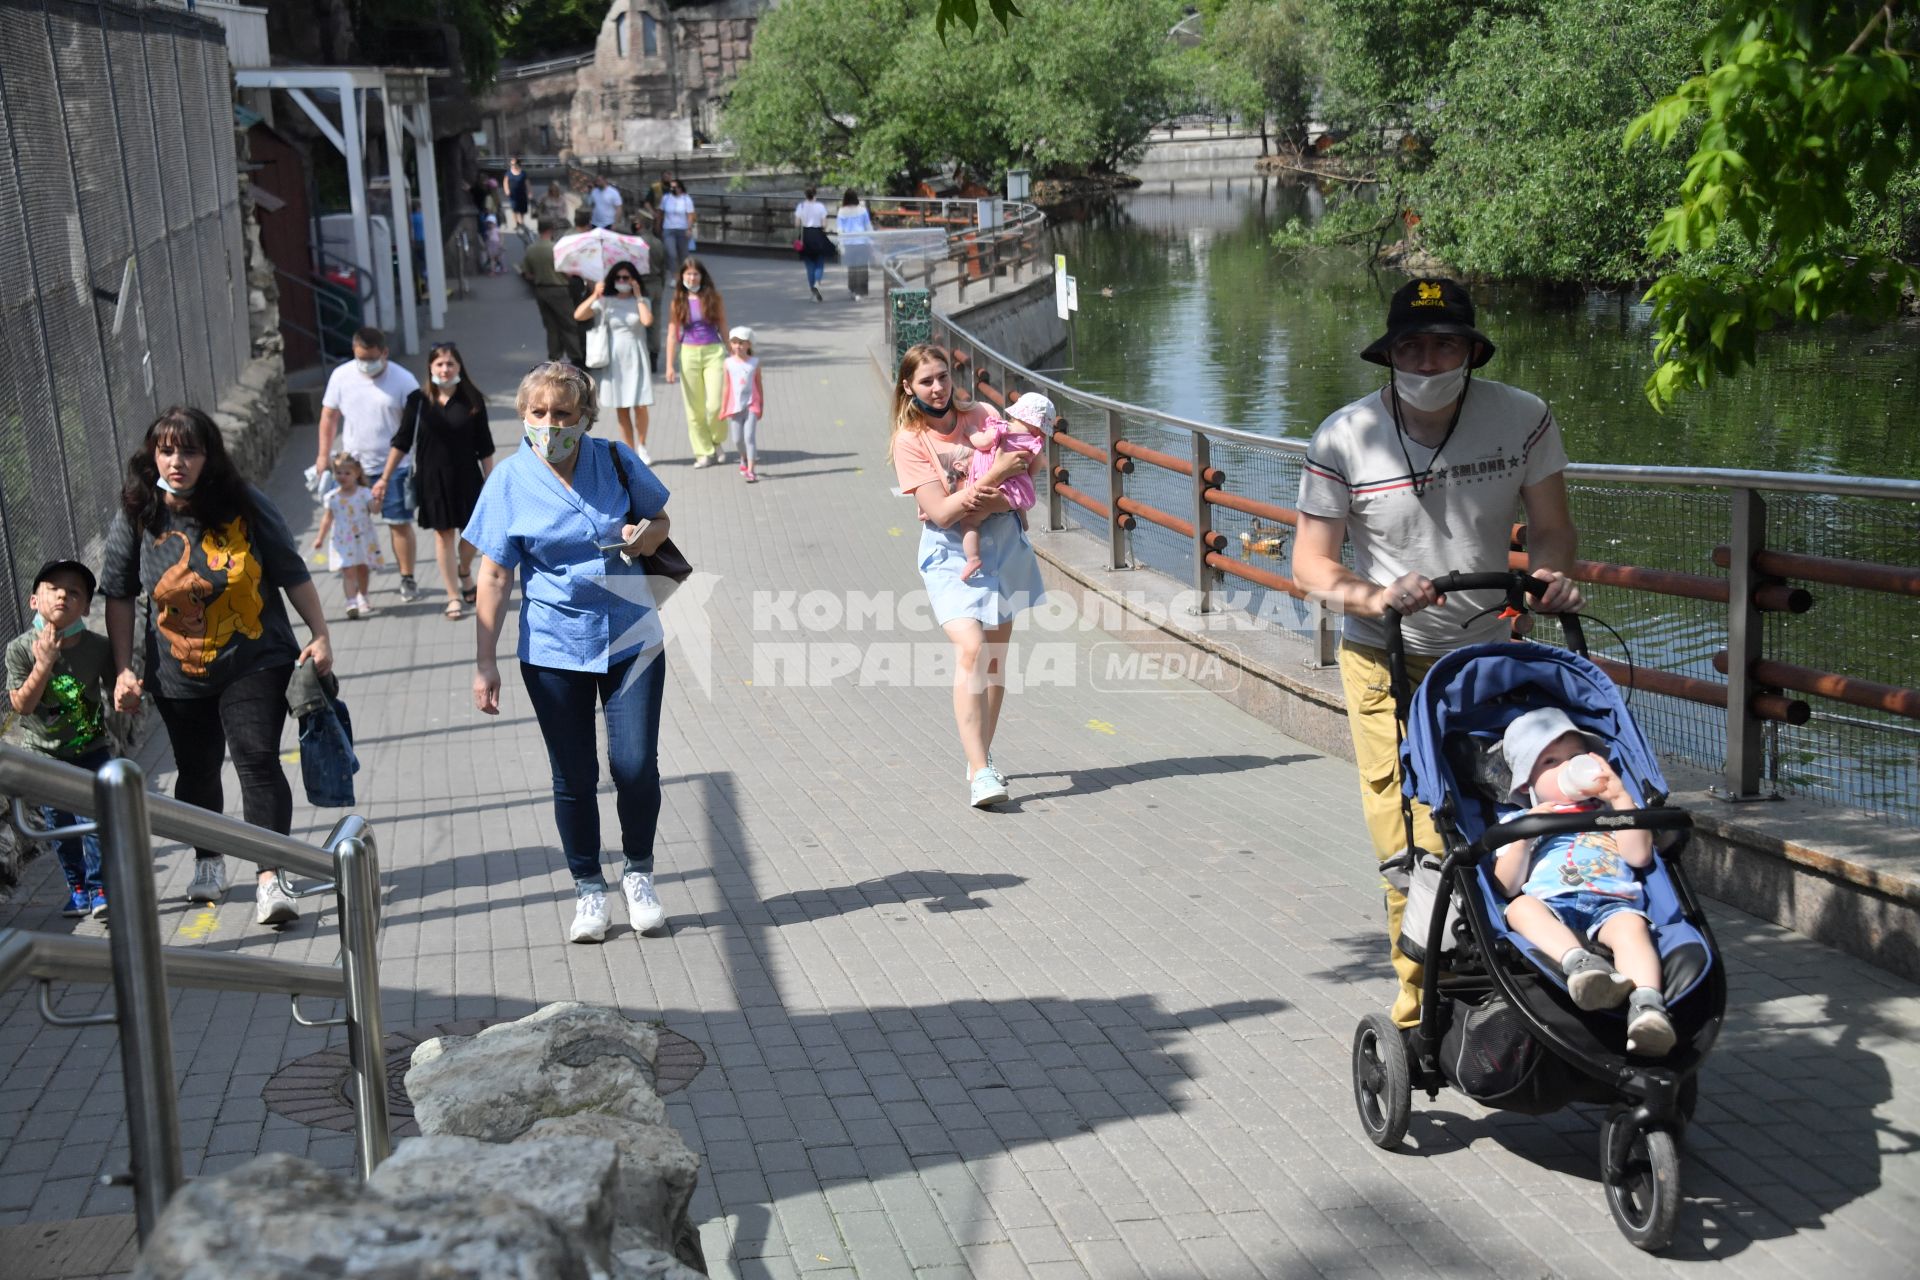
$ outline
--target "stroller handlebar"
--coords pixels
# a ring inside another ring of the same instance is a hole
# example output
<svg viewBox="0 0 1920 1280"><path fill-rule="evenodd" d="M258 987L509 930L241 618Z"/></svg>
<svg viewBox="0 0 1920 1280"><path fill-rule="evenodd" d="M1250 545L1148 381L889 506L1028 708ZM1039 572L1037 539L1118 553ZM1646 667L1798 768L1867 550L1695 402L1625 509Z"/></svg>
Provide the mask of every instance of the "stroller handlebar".
<svg viewBox="0 0 1920 1280"><path fill-rule="evenodd" d="M1451 572L1432 580L1437 593L1443 597L1455 591L1500 590L1507 592L1507 605L1520 613L1531 612L1527 604L1527 596L1539 597L1548 589L1547 581L1522 572L1504 571L1469 573ZM1409 712L1413 688L1407 674L1401 611L1389 604L1383 617L1390 677L1390 689L1397 717L1403 722ZM1584 633L1577 613L1554 614L1560 623L1569 649L1583 656L1588 653Z"/></svg>
<svg viewBox="0 0 1920 1280"><path fill-rule="evenodd" d="M1692 829L1693 817L1682 809L1658 807L1634 810L1597 809L1565 814L1538 814L1528 815L1492 826L1466 850L1464 861L1473 863L1502 847L1515 841L1576 832L1632 830L1664 831Z"/></svg>

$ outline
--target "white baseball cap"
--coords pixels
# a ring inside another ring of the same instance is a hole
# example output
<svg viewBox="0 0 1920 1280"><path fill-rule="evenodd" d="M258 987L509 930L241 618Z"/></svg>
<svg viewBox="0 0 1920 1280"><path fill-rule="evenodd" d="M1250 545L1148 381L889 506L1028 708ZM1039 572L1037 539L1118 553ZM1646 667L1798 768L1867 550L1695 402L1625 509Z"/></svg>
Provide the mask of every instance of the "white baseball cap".
<svg viewBox="0 0 1920 1280"><path fill-rule="evenodd" d="M1054 404L1048 397L1036 392L1029 392L1019 396L1007 410L1007 417L1041 430L1047 430L1058 417Z"/></svg>
<svg viewBox="0 0 1920 1280"><path fill-rule="evenodd" d="M1591 750L1605 755L1605 745L1593 735L1580 730L1562 710L1556 707L1545 707L1526 712L1508 724L1503 736L1502 749L1510 771L1510 795L1517 801L1524 803L1529 793L1532 770L1540 755L1557 739L1567 733L1579 734Z"/></svg>
<svg viewBox="0 0 1920 1280"><path fill-rule="evenodd" d="M754 332L750 327L742 325L731 328L728 335L729 340L740 340L752 345L754 341Z"/></svg>

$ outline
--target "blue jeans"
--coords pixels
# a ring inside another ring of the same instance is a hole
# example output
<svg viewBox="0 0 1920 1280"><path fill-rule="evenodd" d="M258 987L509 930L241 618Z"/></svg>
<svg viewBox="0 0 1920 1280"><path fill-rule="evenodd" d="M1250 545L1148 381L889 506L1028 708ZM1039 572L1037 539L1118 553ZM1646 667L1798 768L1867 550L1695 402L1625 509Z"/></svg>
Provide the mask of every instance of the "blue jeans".
<svg viewBox="0 0 1920 1280"><path fill-rule="evenodd" d="M825 264L825 258L807 257L802 259L805 265L807 281L810 288L818 286L824 280Z"/></svg>
<svg viewBox="0 0 1920 1280"><path fill-rule="evenodd" d="M413 467L410 460L401 463L395 470L383 498L380 514L381 520L389 525L410 523L413 519L416 502Z"/></svg>
<svg viewBox="0 0 1920 1280"><path fill-rule="evenodd" d="M69 890L83 889L90 893L103 889L100 844L96 834L60 839L54 847ZM37 816L43 828L56 828L74 825L82 819L69 812L47 804L37 808ZM90 771L97 771L113 758L110 748L103 746L77 757L62 761Z"/></svg>
<svg viewBox="0 0 1920 1280"><path fill-rule="evenodd" d="M592 723L596 702L604 706L625 872L651 873L661 794L657 749L665 680L665 655L653 653L642 671L631 672L641 653L612 664L606 673L571 671L521 662L521 673L549 754L553 777L556 821L563 852L578 891L606 888L601 866L601 823L598 803L599 765Z"/></svg>
<svg viewBox="0 0 1920 1280"><path fill-rule="evenodd" d="M1615 915L1623 913L1637 915L1651 923L1645 911L1633 901L1582 889L1541 899L1562 923L1584 940L1598 941L1601 927Z"/></svg>
<svg viewBox="0 0 1920 1280"><path fill-rule="evenodd" d="M679 264L689 255L688 243L690 236L689 229L665 229L662 234L665 244L668 287L672 288L672 283L678 279Z"/></svg>

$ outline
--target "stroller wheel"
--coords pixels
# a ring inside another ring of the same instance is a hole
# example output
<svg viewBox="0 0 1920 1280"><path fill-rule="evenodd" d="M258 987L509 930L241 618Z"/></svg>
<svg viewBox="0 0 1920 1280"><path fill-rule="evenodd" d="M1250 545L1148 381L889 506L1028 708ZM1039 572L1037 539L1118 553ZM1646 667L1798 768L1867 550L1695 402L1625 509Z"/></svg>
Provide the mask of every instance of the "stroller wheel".
<svg viewBox="0 0 1920 1280"><path fill-rule="evenodd" d="M1610 1113L1601 1127L1602 1173L1609 1209L1622 1234L1636 1247L1651 1252L1665 1248L1674 1234L1681 1198L1679 1163L1674 1133L1664 1129L1635 1130L1630 1127L1624 1111Z"/></svg>
<svg viewBox="0 0 1920 1280"><path fill-rule="evenodd" d="M1385 1014L1372 1014L1363 1019L1356 1030L1352 1054L1354 1095L1361 1122L1371 1142L1386 1150L1399 1145L1407 1130L1411 1111L1410 1065L1404 1035Z"/></svg>

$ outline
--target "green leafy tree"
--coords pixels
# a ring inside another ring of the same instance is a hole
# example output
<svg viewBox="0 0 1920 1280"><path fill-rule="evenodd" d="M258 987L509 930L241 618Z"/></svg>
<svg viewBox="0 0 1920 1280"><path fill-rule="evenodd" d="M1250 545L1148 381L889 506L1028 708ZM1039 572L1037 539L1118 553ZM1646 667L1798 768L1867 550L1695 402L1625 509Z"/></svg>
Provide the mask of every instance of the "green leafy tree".
<svg viewBox="0 0 1920 1280"><path fill-rule="evenodd" d="M1678 205L1667 210L1648 237L1649 250L1676 261L1646 295L1653 308L1659 363L1645 388L1655 407L1665 407L1688 385L1703 386L1754 361L1759 335L1787 321L1819 322L1842 312L1868 321L1888 318L1920 280L1913 215L1920 92L1912 69L1920 37L1910 4L1804 0L1794 3L1730 0L1701 46L1702 69L1634 121L1625 136L1688 149ZM1730 242L1758 247L1753 261L1725 262Z"/></svg>
<svg viewBox="0 0 1920 1280"><path fill-rule="evenodd" d="M1622 149L1621 125L1652 105L1662 88L1681 79L1697 66L1693 47L1717 7L1716 0L1547 0L1536 12L1481 19L1462 31L1450 47L1445 74L1433 83L1434 105L1413 117L1425 143L1400 185L1399 202L1416 213L1419 247L1457 269L1479 276L1591 284L1630 284L1647 279L1656 267L1643 230L1669 202L1684 173L1681 161L1644 143Z"/></svg>
<svg viewBox="0 0 1920 1280"><path fill-rule="evenodd" d="M1541 6L1536 0L1314 0L1314 21L1325 37L1325 98L1329 118L1346 128L1365 129L1401 121L1430 98L1437 83L1446 75L1452 41L1476 20L1534 14Z"/></svg>
<svg viewBox="0 0 1920 1280"><path fill-rule="evenodd" d="M1315 40L1307 19L1308 0L1224 0L1207 13L1206 35L1195 72L1197 90L1215 106L1259 123L1265 154L1268 119L1273 120L1283 140L1297 148L1305 145L1314 84L1311 67L1316 59Z"/></svg>
<svg viewBox="0 0 1920 1280"><path fill-rule="evenodd" d="M505 13L500 32L503 55L515 59L536 60L590 49L596 41L609 9L609 0L513 0Z"/></svg>
<svg viewBox="0 0 1920 1280"><path fill-rule="evenodd" d="M1011 164L1022 164L1043 175L1115 168L1137 154L1151 128L1185 92L1183 73L1164 34L1179 11L1167 0L1125 4L1059 0L1029 0L1014 34L984 23L969 37L939 34L935 0L791 0L768 13L757 31L753 57L733 86L721 125L749 162L784 165L881 189L904 188L953 161L981 179L994 180Z"/></svg>

